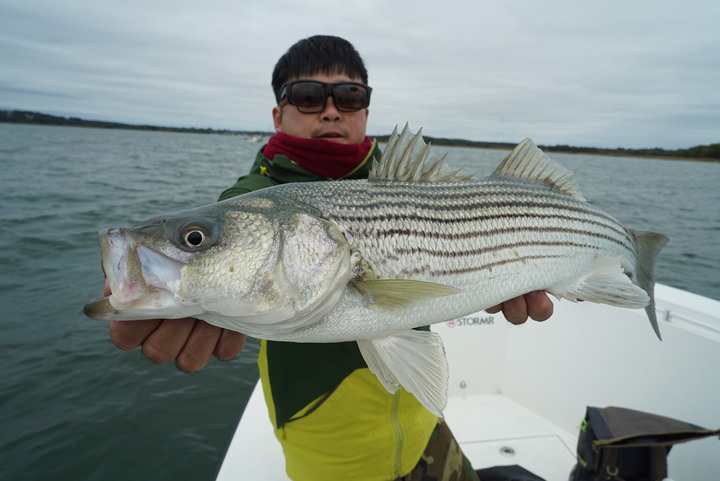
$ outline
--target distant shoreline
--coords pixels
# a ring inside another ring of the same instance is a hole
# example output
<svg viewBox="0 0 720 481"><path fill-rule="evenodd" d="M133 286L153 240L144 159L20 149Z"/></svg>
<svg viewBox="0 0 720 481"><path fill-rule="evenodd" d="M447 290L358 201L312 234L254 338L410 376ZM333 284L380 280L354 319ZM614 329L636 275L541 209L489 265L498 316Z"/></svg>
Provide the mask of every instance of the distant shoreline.
<svg viewBox="0 0 720 481"><path fill-rule="evenodd" d="M220 134L245 135L271 135L271 132L257 131L237 131L222 129L184 127L168 127L148 125L139 125L105 121L91 120L87 120L75 117L67 117L57 116L36 112L12 110L0 110L0 123L30 124L35 125L81 127L111 129L138 130L170 132L187 133Z"/></svg>
<svg viewBox="0 0 720 481"><path fill-rule="evenodd" d="M129 124L114 122L80 119L82 118L56 116L37 112L13 110L0 110L0 123L30 124L35 125L80 127L189 133L230 135L269 136L274 133L265 131L240 131L224 129L169 127ZM671 150L657 148L641 149L612 149L558 145L553 146L539 145L545 152L614 156L656 158L678 160L691 160L720 162L720 143L698 146L687 149ZM517 144L500 142L485 142L456 139L439 138L424 136L425 140L437 146L444 146L510 150ZM377 136L378 141L383 142L387 141L388 136Z"/></svg>

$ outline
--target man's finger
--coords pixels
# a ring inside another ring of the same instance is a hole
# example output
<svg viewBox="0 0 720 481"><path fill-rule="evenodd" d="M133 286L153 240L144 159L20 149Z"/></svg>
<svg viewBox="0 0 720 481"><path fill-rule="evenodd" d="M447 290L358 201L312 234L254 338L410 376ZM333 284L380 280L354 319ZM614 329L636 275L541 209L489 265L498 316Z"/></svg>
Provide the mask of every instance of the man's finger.
<svg viewBox="0 0 720 481"><path fill-rule="evenodd" d="M215 357L221 360L229 360L235 358L244 348L246 341L246 335L237 332L224 329L216 346L214 353Z"/></svg>
<svg viewBox="0 0 720 481"><path fill-rule="evenodd" d="M526 302L524 296L519 296L503 303L502 307L502 311L506 319L512 324L517 325L527 322L528 314Z"/></svg>
<svg viewBox="0 0 720 481"><path fill-rule="evenodd" d="M176 364L179 369L188 372L193 372L202 369L208 362L212 355L221 336L222 329L216 326L211 325L201 320L197 320L185 343L176 358Z"/></svg>
<svg viewBox="0 0 720 481"><path fill-rule="evenodd" d="M127 321L110 321L110 337L112 342L117 348L127 351L135 349L141 345L155 330L161 323L161 319L153 319L149 320Z"/></svg>
<svg viewBox="0 0 720 481"><path fill-rule="evenodd" d="M528 315L535 321L544 321L551 317L553 313L554 307L553 303L545 291L535 291L524 295L526 303Z"/></svg>
<svg viewBox="0 0 720 481"><path fill-rule="evenodd" d="M163 364L175 360L183 347L184 347L197 321L195 318L184 318L180 319L169 319L163 320L159 325L142 344L142 353L152 362L158 364Z"/></svg>

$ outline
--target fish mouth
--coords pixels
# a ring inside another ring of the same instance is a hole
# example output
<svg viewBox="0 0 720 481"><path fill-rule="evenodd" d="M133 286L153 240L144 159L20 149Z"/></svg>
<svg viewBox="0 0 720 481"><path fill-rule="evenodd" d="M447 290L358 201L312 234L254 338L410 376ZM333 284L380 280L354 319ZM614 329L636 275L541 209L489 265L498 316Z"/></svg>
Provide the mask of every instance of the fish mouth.
<svg viewBox="0 0 720 481"><path fill-rule="evenodd" d="M104 229L98 232L101 254L101 262L111 294L92 301L84 306L84 313L89 317L100 320L131 320L157 318L153 313L166 306L174 298L179 286L183 264L137 242L131 233L124 229Z"/></svg>

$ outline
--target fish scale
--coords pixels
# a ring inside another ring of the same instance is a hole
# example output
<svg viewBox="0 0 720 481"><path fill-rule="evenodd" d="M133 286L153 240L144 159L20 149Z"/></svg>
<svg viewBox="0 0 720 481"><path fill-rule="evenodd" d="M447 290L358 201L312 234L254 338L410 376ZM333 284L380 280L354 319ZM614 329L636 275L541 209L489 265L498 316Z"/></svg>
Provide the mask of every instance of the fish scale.
<svg viewBox="0 0 720 481"><path fill-rule="evenodd" d="M349 285L350 295L323 321L287 334L274 335L273 339L294 341L362 339L387 335L400 329L446 320L489 307L515 296L538 289L549 289L559 297L577 298L562 289L577 280L599 256L625 259L624 269L634 270L635 247L632 234L610 216L561 192L555 192L552 185L537 183L531 188L524 182L507 182L503 189L497 189L497 180L464 182L435 185L378 183L355 181L336 183L331 190L315 184L296 185L269 193L284 205L307 205L338 226L349 242L370 269L362 274L374 279L408 279L433 282L456 288L460 291L449 299L439 297L422 303L386 310L355 301L353 285ZM510 213L496 206L521 203L534 214ZM448 209L444 202L429 203L426 199L433 196L439 199L451 197L453 209ZM409 193L422 200L416 210L411 203L398 200L407 198ZM478 209L485 212L483 222L476 221ZM493 194L483 190L486 183L495 186ZM416 220L418 215L425 219L424 229ZM391 204L392 208L381 208L384 202Z"/></svg>
<svg viewBox="0 0 720 481"><path fill-rule="evenodd" d="M468 275L505 264L522 263L548 258L558 259L558 249L572 248L593 253L602 249L610 249L619 256L635 257L634 241L630 234L618 221L592 206L569 197L561 192L554 192L552 186L538 183L504 182L493 178L435 185L381 183L369 186L366 181L351 181L340 183L328 197L326 189L314 189L312 184L284 190L283 194L297 202L311 203L327 218L338 225L353 246L375 267L375 275L385 277L400 274L416 279L432 279L436 276L463 272ZM344 201L334 203L332 199L353 199L352 204ZM415 203L407 200L412 198L422 199ZM421 269L416 266L433 266Z"/></svg>

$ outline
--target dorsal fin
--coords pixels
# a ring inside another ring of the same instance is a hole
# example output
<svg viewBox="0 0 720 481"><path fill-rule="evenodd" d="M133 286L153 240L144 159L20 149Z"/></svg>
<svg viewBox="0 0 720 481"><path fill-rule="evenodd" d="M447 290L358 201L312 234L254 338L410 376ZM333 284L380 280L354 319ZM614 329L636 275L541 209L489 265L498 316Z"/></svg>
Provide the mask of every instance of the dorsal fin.
<svg viewBox="0 0 720 481"><path fill-rule="evenodd" d="M546 183L561 191L578 199L585 201L572 172L547 157L534 143L531 139L526 138L500 163L493 173L495 175L504 176Z"/></svg>
<svg viewBox="0 0 720 481"><path fill-rule="evenodd" d="M446 154L440 157L433 155L429 144L425 143L422 137L422 128L415 134L409 131L407 123L399 136L395 127L384 150L381 160L372 167L369 177L370 180L392 180L433 182L466 180L474 178L474 176L461 175L461 170L452 170L445 162Z"/></svg>

